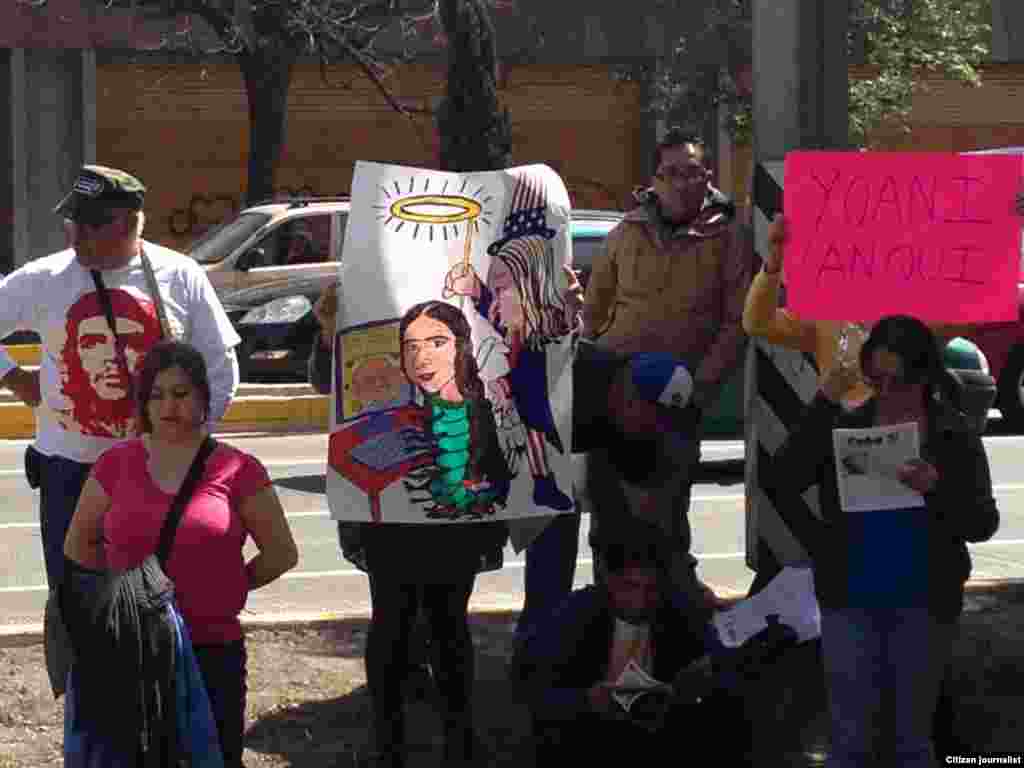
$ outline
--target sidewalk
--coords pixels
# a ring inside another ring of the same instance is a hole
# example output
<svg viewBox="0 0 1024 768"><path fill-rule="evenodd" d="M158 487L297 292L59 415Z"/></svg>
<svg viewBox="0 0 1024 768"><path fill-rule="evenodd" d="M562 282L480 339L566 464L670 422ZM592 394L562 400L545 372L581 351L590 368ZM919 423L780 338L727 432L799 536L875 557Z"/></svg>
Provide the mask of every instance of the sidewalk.
<svg viewBox="0 0 1024 768"><path fill-rule="evenodd" d="M370 768L371 714L363 664L367 623L363 617L247 627L249 686L246 766L253 768ZM971 746L972 753L1020 754L1024 743L1024 581L972 584L954 653L954 687L957 699L958 733ZM819 660L813 643L789 653L750 688L750 709L761 768L805 768L822 765L828 746L828 721ZM516 612L475 612L471 622L477 654L475 714L485 754L478 765L499 768L532 768L528 715L518 690L505 676ZM53 702L45 681L39 642L0 649L0 768L40 768L51 765L60 753L62 704ZM440 730L436 707L427 690L409 703L410 768L434 768L440 759ZM748 726L742 723L723 723L720 734L680 734L680 760L714 766L714 739L728 738L729 730Z"/></svg>
<svg viewBox="0 0 1024 768"><path fill-rule="evenodd" d="M314 677L303 668L307 663L338 675L336 661L340 655L351 674L351 691L318 699L300 692L295 702L252 719L247 741L252 766L311 768L371 764L364 759L369 748L369 706L361 660L366 629L363 620L325 623L301 640L306 646L281 668L280 662L253 653L250 690L269 704L258 692L264 673L256 669L267 662L275 675L286 674L307 684ZM972 585L954 652L954 686L958 702L958 732L977 752L1022 753L1024 744L1024 582L989 582ZM792 650L751 688L749 701L760 768L802 768L823 765L828 748L828 715L816 643ZM475 613L472 628L477 652L476 720L486 754L480 765L527 768L533 765L527 712L516 687L507 680L504 668L510 656L515 612ZM437 766L440 752L439 721L430 698L411 702L409 711L414 753L409 768ZM693 756L695 764L714 765L714 739L728 737L730 729L744 727L743 723L723 723L720 734L680 734L680 757ZM267 629L249 635L269 651L287 638L282 634Z"/></svg>

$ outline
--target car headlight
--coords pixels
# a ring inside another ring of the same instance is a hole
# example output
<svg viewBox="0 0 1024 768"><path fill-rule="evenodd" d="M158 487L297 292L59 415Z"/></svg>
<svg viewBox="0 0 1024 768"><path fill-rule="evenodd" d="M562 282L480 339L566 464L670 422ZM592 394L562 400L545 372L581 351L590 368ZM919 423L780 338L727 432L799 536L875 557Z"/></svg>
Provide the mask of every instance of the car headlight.
<svg viewBox="0 0 1024 768"><path fill-rule="evenodd" d="M296 322L312 310L313 304L307 297L299 295L294 295L277 299L250 310L238 321L242 325L289 323Z"/></svg>

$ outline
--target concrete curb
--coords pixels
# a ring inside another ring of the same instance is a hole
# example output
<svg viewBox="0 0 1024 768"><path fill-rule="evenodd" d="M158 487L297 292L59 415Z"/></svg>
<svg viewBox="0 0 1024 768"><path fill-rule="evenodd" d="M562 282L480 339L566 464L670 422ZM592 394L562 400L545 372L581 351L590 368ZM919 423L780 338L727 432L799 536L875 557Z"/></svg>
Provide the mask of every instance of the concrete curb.
<svg viewBox="0 0 1024 768"><path fill-rule="evenodd" d="M350 621L369 621L370 613L361 611L348 613L330 612L308 612L242 615L242 625L249 630L282 630L315 629ZM470 612L472 617L488 621L505 619L511 621L521 608L521 600L491 600L485 601L471 601ZM43 626L41 622L20 625L0 626L0 648L32 645L42 642ZM1017 586L1024 586L1024 578L978 580L969 582L964 590L972 597L984 597L987 593L996 592ZM722 600L731 606L744 596L729 592Z"/></svg>
<svg viewBox="0 0 1024 768"><path fill-rule="evenodd" d="M41 346L37 344L27 344L23 345L11 345L4 347L11 359L20 366L38 366L41 354Z"/></svg>

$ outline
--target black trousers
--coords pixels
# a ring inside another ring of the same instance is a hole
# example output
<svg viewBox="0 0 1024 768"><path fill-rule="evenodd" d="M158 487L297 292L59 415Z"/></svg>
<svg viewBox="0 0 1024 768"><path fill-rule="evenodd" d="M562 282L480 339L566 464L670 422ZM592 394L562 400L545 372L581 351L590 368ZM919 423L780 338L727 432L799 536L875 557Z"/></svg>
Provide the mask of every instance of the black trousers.
<svg viewBox="0 0 1024 768"><path fill-rule="evenodd" d="M240 639L231 643L220 645L194 646L194 652L207 689L212 711L218 730L225 768L242 768L247 687L246 682L247 656L244 640Z"/></svg>
<svg viewBox="0 0 1024 768"><path fill-rule="evenodd" d="M467 610L475 579L475 573L455 583L437 584L409 583L380 572L370 574L372 613L366 650L366 666L369 689L373 702L378 749L399 748L405 742L402 689L410 668L407 662L413 625L419 601L429 629L433 673L444 707L442 714L447 732L471 730L471 701L474 676L474 651L468 624Z"/></svg>

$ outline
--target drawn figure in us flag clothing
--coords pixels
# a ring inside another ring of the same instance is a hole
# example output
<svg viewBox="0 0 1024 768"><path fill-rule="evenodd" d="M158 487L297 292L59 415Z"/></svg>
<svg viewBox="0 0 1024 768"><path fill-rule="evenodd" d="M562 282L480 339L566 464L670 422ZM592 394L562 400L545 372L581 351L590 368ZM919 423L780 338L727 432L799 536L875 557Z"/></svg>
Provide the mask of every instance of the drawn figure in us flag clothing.
<svg viewBox="0 0 1024 768"><path fill-rule="evenodd" d="M155 306L147 297L119 289L108 289L113 313L129 370L125 371L118 358L115 341L96 291L85 293L69 309L66 320L66 340L61 351L62 393L70 403L70 408L63 415L66 428L88 435L120 438L134 436L137 432L136 406L131 397L131 380L145 352L160 339L160 328Z"/></svg>

